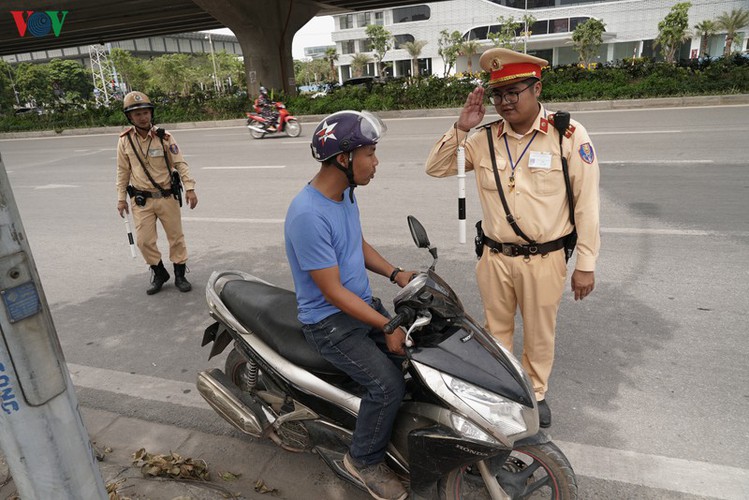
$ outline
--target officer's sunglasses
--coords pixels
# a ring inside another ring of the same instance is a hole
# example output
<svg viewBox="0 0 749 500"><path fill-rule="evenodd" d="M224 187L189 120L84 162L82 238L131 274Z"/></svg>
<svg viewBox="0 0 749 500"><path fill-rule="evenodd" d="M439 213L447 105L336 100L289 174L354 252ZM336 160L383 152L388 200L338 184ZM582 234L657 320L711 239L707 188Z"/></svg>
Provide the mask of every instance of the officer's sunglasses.
<svg viewBox="0 0 749 500"><path fill-rule="evenodd" d="M533 81L523 89L519 91L510 91L502 93L498 92L493 93L489 96L489 100L493 105L497 105L501 104L503 100L509 104L514 104L518 102L520 94L529 88L535 85L536 81Z"/></svg>

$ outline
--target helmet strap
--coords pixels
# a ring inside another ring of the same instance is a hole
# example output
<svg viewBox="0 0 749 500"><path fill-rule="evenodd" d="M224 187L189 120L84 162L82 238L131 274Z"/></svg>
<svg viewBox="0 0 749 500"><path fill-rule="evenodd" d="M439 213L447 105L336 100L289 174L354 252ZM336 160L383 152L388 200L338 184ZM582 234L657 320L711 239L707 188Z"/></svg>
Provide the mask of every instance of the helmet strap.
<svg viewBox="0 0 749 500"><path fill-rule="evenodd" d="M353 166L353 152L349 152L348 168L345 167L338 162L337 158L332 158L332 164L346 175L349 185L350 190L349 193L349 198L351 203L354 204L353 193L356 186L357 186L354 179Z"/></svg>

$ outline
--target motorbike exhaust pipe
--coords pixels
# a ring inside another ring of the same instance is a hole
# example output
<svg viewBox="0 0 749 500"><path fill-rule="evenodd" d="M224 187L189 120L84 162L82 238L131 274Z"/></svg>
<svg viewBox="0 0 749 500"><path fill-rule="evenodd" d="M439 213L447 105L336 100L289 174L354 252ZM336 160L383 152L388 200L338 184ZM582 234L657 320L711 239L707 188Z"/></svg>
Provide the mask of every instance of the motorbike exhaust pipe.
<svg viewBox="0 0 749 500"><path fill-rule="evenodd" d="M247 125L247 128L254 131L261 133L268 133L268 131L264 129L255 126L249 125Z"/></svg>
<svg viewBox="0 0 749 500"><path fill-rule="evenodd" d="M245 401L250 398L240 392L220 369L214 369L210 371L203 371L198 374L197 389L206 402L224 419L240 431L254 437L263 437L270 425L258 403ZM259 406L255 410L250 406Z"/></svg>

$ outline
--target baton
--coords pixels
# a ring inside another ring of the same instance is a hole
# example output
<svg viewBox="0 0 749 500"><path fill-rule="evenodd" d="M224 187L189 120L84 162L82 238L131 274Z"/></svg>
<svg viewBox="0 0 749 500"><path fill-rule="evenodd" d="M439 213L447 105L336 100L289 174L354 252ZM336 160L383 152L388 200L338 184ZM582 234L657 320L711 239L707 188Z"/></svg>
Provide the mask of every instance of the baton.
<svg viewBox="0 0 749 500"><path fill-rule="evenodd" d="M130 249L131 257L136 259L136 254L134 240L132 232L130 227L129 218L127 212L124 218L124 222Z"/></svg>
<svg viewBox="0 0 749 500"><path fill-rule="evenodd" d="M458 172L457 176L458 180L458 208L459 230L459 243L463 244L466 243L466 216L465 193L465 152L463 147L459 146L457 150L457 168Z"/></svg>

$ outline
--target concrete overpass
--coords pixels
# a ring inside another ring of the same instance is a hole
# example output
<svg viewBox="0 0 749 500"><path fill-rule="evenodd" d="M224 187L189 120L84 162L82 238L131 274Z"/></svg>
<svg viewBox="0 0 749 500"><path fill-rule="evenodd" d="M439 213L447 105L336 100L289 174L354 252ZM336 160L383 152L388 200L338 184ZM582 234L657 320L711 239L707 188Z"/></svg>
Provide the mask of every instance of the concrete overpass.
<svg viewBox="0 0 749 500"><path fill-rule="evenodd" d="M330 15L348 11L370 10L419 3L415 0L136 0L119 1L77 0L62 8L60 0L31 0L9 7L0 16L0 55L92 44L151 36L228 27L234 32L242 48L249 91L254 95L259 85L294 93L295 87L291 47L294 34L316 15Z"/></svg>

